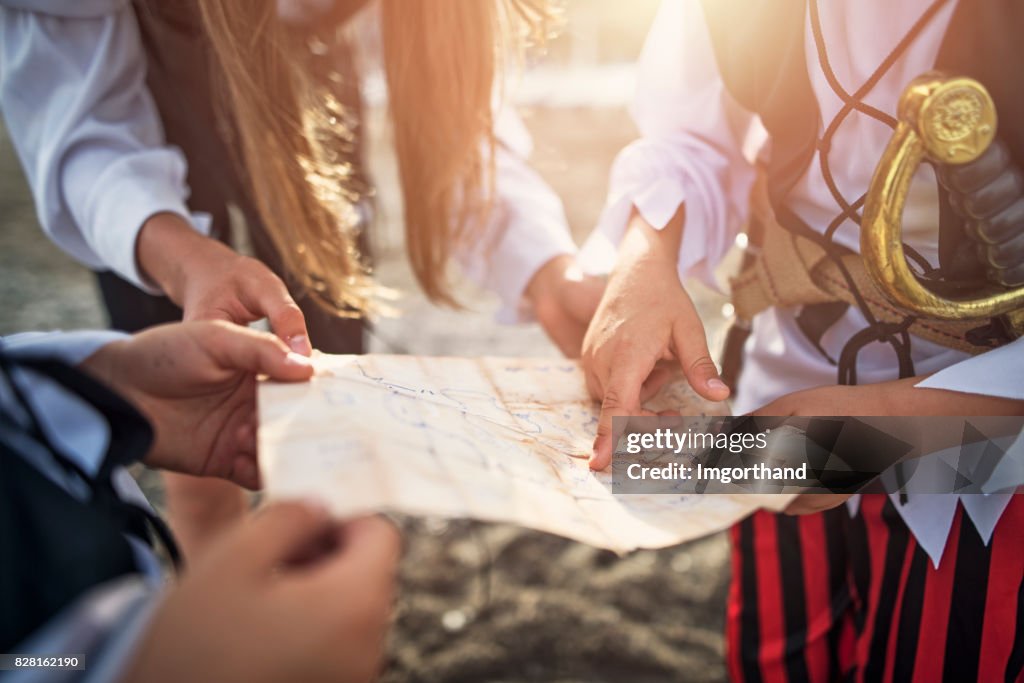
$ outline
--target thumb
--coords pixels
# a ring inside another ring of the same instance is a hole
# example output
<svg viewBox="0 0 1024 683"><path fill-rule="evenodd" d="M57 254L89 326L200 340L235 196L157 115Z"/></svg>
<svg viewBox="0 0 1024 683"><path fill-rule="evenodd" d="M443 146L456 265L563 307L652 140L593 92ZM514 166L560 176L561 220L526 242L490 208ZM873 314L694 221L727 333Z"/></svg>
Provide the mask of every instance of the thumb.
<svg viewBox="0 0 1024 683"><path fill-rule="evenodd" d="M271 504L259 511L243 526L235 540L236 546L233 555L243 559L246 565L258 572L270 571L282 563L290 560L310 546L319 538L331 532L336 527L325 507L312 503L292 501Z"/></svg>
<svg viewBox="0 0 1024 683"><path fill-rule="evenodd" d="M340 544L331 556L325 558L298 577L304 595L308 601L329 601L324 607L334 614L327 624L334 624L332 636L343 638L342 643L352 651L361 652L369 667L366 672L357 673L352 680L370 680L375 677L377 663L381 658L393 604L397 567L400 556L400 537L394 526L380 517L368 517L345 524L341 529ZM342 600L333 599L328 596L340 596Z"/></svg>
<svg viewBox="0 0 1024 683"><path fill-rule="evenodd" d="M271 334L233 325L219 324L212 328L215 332L206 349L220 366L227 369L246 372L250 374L264 374L275 380L282 381L300 381L309 379L313 373L313 367L309 358L292 351L279 339Z"/></svg>
<svg viewBox="0 0 1024 683"><path fill-rule="evenodd" d="M376 588L387 588L393 579L394 571L401 553L401 537L394 525L382 517L365 517L348 522L344 525L342 543L334 558L321 563L316 570L320 574L313 580L336 584L357 580L366 592L374 592Z"/></svg>
<svg viewBox="0 0 1024 683"><path fill-rule="evenodd" d="M677 358L685 375L691 386L698 395L710 401L723 401L729 397L730 391L727 385L722 381L717 368L710 356L703 326L698 319L687 324L677 321L673 328L673 344Z"/></svg>

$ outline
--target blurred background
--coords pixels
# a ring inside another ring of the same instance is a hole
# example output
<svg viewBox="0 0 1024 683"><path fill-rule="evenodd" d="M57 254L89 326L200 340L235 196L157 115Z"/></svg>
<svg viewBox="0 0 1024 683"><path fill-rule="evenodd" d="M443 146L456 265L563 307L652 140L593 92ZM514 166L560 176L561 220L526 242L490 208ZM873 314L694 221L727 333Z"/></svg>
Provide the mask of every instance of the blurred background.
<svg viewBox="0 0 1024 683"><path fill-rule="evenodd" d="M402 591L385 680L398 681L713 681L724 680L723 637L725 591L729 573L727 540L721 535L664 551L640 551L625 558L546 535L506 526L435 520L409 520ZM511 95L534 139L533 165L562 197L575 238L580 243L594 226L604 201L610 165L616 153L637 135L627 111L633 88L633 66L659 0L567 0L563 30L540 52L531 53L524 71L511 85ZM552 356L558 353L536 326L500 326L493 322L495 298L468 285L459 285L458 297L469 310L455 311L434 307L418 292L403 254L400 198L386 117L386 95L370 59L363 92L368 106L369 166L377 187L378 221L371 231L379 280L401 291L400 317L378 321L369 344L373 352L433 355ZM90 273L55 248L39 230L32 201L6 132L0 126L0 335L27 330L89 328L107 325ZM722 300L702 290L698 296L713 342L720 336ZM159 504L161 495L158 477L141 473L146 490Z"/></svg>

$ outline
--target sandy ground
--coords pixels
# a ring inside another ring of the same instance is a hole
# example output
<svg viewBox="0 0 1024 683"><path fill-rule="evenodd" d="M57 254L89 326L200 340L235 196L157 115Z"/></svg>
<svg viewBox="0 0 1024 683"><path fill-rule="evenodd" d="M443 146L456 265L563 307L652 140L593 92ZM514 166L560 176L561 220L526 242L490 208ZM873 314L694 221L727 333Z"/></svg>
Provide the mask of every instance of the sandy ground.
<svg viewBox="0 0 1024 683"><path fill-rule="evenodd" d="M722 535L658 552L642 551L623 558L551 536L502 525L484 525L464 521L412 520L408 521L402 588L388 660L387 681L718 681L724 679L722 630L729 569L727 543ZM0 334L32 329L99 327L105 323L89 273L47 242L35 223L34 210L9 143L0 130ZM381 322L370 345L375 351L431 354L552 355L556 353L536 327L500 328L491 321L495 301L467 287L462 297L469 312L440 311L416 294L401 254L392 161L379 150L371 161L381 190L382 223L377 229L379 274L383 282L406 290L402 318ZM613 155L633 134L628 118L619 110L537 110L526 117L536 139L535 164L562 195L575 233L579 239L593 226L604 198L608 165ZM163 499L156 477L143 473L145 489L158 504ZM701 304L711 315L721 303L708 297ZM386 134L377 132L375 149L386 150Z"/></svg>

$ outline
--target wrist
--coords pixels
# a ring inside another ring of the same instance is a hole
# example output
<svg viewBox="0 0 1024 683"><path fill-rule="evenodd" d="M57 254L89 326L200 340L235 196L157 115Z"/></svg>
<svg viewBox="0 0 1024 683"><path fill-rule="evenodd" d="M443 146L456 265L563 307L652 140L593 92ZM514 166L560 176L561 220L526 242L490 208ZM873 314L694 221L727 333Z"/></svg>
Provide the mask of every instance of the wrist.
<svg viewBox="0 0 1024 683"><path fill-rule="evenodd" d="M649 267L670 267L673 271L677 267L683 227L685 219L685 208L682 204L671 220L663 227L659 229L648 223L638 211L633 212L619 251L619 264L642 265Z"/></svg>
<svg viewBox="0 0 1024 683"><path fill-rule="evenodd" d="M526 287L524 294L525 298L535 307L545 301L555 298L558 289L559 283L563 281L568 270L575 266L575 258L570 254L560 254L547 261L534 273Z"/></svg>
<svg viewBox="0 0 1024 683"><path fill-rule="evenodd" d="M110 389L120 394L125 394L125 387L118 377L119 357L130 342L130 339L117 340L104 345L80 363L78 368Z"/></svg>
<svg viewBox="0 0 1024 683"><path fill-rule="evenodd" d="M173 301L181 306L187 279L187 268L197 262L197 254L219 244L215 241L198 233L187 221L177 214L167 213L158 213L147 219L139 233L136 244L136 256L140 272L143 278L159 287Z"/></svg>
<svg viewBox="0 0 1024 683"><path fill-rule="evenodd" d="M150 449L143 458L143 462L154 467L159 465L157 431L159 423L156 417L158 413L152 409L152 402L139 384L140 372L138 366L133 367L132 356L138 356L132 350L133 337L107 344L82 362L79 368L111 390L130 405L147 421L154 431L154 441Z"/></svg>

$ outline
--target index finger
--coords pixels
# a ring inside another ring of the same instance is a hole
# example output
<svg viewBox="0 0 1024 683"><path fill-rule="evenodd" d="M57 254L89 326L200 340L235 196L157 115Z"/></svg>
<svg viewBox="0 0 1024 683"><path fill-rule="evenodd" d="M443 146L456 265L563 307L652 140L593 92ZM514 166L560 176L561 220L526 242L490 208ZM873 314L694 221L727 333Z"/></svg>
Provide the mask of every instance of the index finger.
<svg viewBox="0 0 1024 683"><path fill-rule="evenodd" d="M630 354L619 353L612 360L608 381L602 389L602 402L597 433L589 466L594 470L602 470L610 464L614 447L613 421L615 417L627 417L631 415L649 414L642 410L640 403L640 396L643 384L654 368L656 358L643 359L634 357Z"/></svg>
<svg viewBox="0 0 1024 683"><path fill-rule="evenodd" d="M255 314L267 317L274 334L284 341L294 352L307 356L313 353L304 316L282 280L267 269L266 277L246 281L252 287L244 287L240 293L240 297L244 306Z"/></svg>

